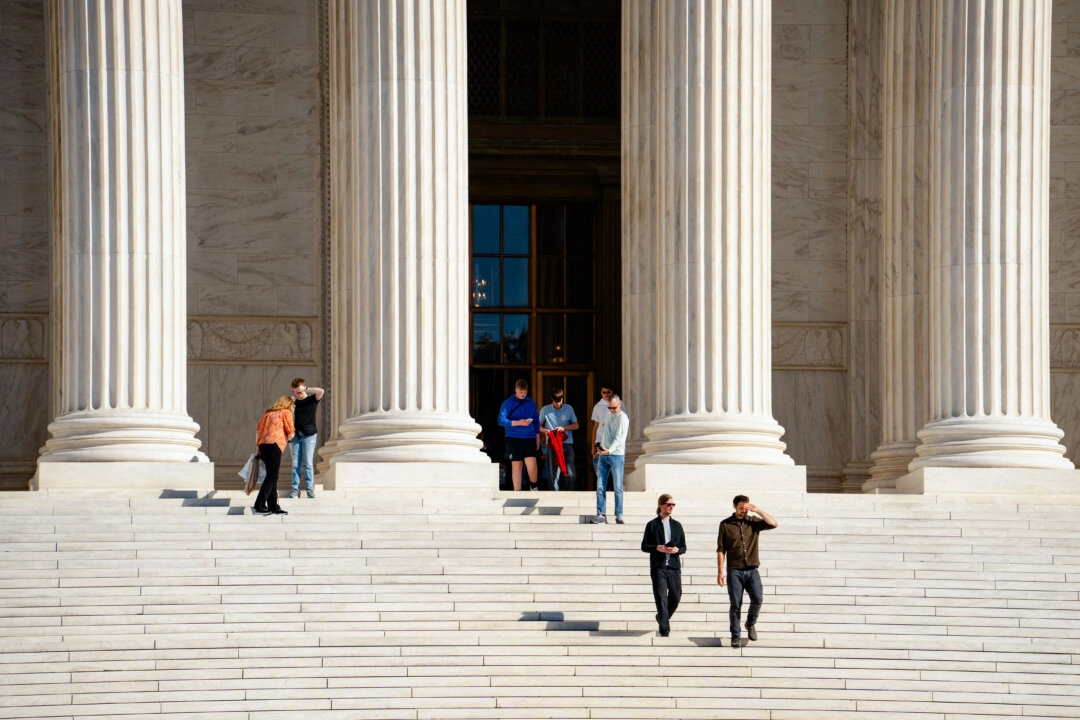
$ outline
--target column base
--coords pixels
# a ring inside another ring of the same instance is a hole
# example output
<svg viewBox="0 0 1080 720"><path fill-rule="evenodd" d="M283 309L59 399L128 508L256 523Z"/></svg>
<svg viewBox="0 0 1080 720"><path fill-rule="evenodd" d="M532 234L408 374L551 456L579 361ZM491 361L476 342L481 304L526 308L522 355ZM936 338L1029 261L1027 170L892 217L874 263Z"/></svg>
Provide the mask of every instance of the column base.
<svg viewBox="0 0 1080 720"><path fill-rule="evenodd" d="M921 443L917 448L917 456L909 466L911 471L926 468L1003 468L1053 470L1072 470L1074 465L1064 457L1065 449L1059 442L1064 434L1052 421L1028 418L980 416L950 418L929 423L917 433Z"/></svg>
<svg viewBox="0 0 1080 720"><path fill-rule="evenodd" d="M96 490L105 489L128 490L195 490L201 492L211 492L215 489L214 464L210 462L54 462L39 462L36 473L29 483L30 490Z"/></svg>
<svg viewBox="0 0 1080 720"><path fill-rule="evenodd" d="M909 473L908 466L916 457L917 442L894 442L882 444L871 456L874 465L870 468L870 478L863 483L862 488L863 493L895 491L897 479Z"/></svg>
<svg viewBox="0 0 1080 720"><path fill-rule="evenodd" d="M441 412L372 412L350 419L341 425L340 436L330 463L396 463L425 462L479 464L490 464L490 458L482 452L482 442L476 437L482 430L470 417Z"/></svg>
<svg viewBox="0 0 1080 720"><path fill-rule="evenodd" d="M1036 505L1059 503L1080 504L1080 469L1049 470L1014 468L920 468L896 481L896 493L932 495L944 498L953 497L990 502L1006 502Z"/></svg>
<svg viewBox="0 0 1080 720"><path fill-rule="evenodd" d="M106 410L75 413L60 417L47 427L51 436L42 450L38 465L45 463L144 463L151 465L158 463L209 463L207 456L199 450L201 442L196 436L200 426L187 416L146 411L110 411Z"/></svg>
<svg viewBox="0 0 1080 720"><path fill-rule="evenodd" d="M851 461L843 468L840 488L840 492L850 494L862 493L865 483L869 481L871 473L872 462Z"/></svg>
<svg viewBox="0 0 1080 720"><path fill-rule="evenodd" d="M352 462L336 457L331 461L331 469L321 477L325 490L378 489L391 493L404 490L420 490L443 491L454 493L466 490L476 490L494 493L499 490L499 465L495 463L479 464L424 462Z"/></svg>
<svg viewBox="0 0 1080 720"><path fill-rule="evenodd" d="M807 487L806 466L793 467L727 464L712 465L648 463L626 476L624 487L628 491L668 492L674 494L687 491L707 491L727 499L738 494L770 496L780 494L805 495Z"/></svg>
<svg viewBox="0 0 1080 720"><path fill-rule="evenodd" d="M725 464L794 466L794 461L784 453L786 445L779 440L785 430L774 420L736 416L711 416L692 415L667 417L655 420L643 431L648 440L643 443L644 454L636 463L637 468L653 463L716 465Z"/></svg>

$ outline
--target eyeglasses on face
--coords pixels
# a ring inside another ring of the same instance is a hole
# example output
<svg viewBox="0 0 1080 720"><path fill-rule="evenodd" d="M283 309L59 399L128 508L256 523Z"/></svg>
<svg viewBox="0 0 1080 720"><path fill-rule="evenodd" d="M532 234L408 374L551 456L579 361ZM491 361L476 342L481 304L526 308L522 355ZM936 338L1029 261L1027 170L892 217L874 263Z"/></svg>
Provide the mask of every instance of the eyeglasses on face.
<svg viewBox="0 0 1080 720"><path fill-rule="evenodd" d="M666 507L675 507L676 505L676 503L672 502L669 502L662 504Z"/></svg>
<svg viewBox="0 0 1080 720"><path fill-rule="evenodd" d="M616 405L608 405L609 410L614 411L618 410L620 406Z"/></svg>

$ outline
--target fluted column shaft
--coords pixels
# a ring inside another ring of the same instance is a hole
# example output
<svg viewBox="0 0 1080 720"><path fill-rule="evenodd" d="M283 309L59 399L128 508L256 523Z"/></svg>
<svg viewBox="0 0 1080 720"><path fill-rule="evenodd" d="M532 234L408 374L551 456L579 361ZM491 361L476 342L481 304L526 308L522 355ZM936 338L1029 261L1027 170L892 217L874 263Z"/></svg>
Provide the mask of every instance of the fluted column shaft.
<svg viewBox="0 0 1080 720"><path fill-rule="evenodd" d="M48 4L49 23L52 192L54 366L56 417L39 461L206 461L195 435L199 428L186 413L186 239L182 25L180 0L60 0Z"/></svg>
<svg viewBox="0 0 1080 720"><path fill-rule="evenodd" d="M647 427L644 463L742 463L792 465L771 410L771 340L770 275L771 3L753 0L665 0L659 3L657 52L660 68L656 129L658 190L657 357L657 418Z"/></svg>
<svg viewBox="0 0 1080 720"><path fill-rule="evenodd" d="M882 263L882 378L883 382L882 443L873 455L874 464L864 489L892 488L916 456L917 433L930 418L927 381L928 339L927 299L929 228L929 122L928 115L930 83L930 0L887 0L885 25L884 140L885 147L884 198L884 241Z"/></svg>
<svg viewBox="0 0 1080 720"><path fill-rule="evenodd" d="M658 226L655 167L657 78L656 30L658 0L625 0L622 7L622 270L622 289L623 401L635 412L626 448L628 459L641 456L645 428L656 412L656 241Z"/></svg>
<svg viewBox="0 0 1080 720"><path fill-rule="evenodd" d="M930 422L918 433L922 443L910 469L930 467L992 467L1071 468L1058 441L1063 434L1050 419L1049 379L1048 240L1050 42L1051 0L934 0L931 120L930 309Z"/></svg>
<svg viewBox="0 0 1080 720"><path fill-rule="evenodd" d="M476 436L481 428L468 416L468 206L465 0L333 0L331 7L332 181L332 333L335 346L332 373L339 435L331 462L489 462Z"/></svg>

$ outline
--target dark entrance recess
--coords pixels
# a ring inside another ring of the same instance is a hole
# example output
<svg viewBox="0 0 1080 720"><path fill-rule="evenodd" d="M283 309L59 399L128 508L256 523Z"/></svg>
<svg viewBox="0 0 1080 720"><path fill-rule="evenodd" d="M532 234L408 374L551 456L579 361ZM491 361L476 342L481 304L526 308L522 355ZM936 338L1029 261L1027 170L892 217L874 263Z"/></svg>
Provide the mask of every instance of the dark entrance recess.
<svg viewBox="0 0 1080 720"><path fill-rule="evenodd" d="M579 457L578 475L588 487L593 479L587 469L587 427L600 376L618 382L621 362L620 215L620 48L620 4L618 0L549 1L533 3L510 0L470 0L468 5L471 292L470 411L483 428L486 446L493 460L502 458L504 433L497 423L498 406L512 393L514 381L520 377L530 382L530 395L542 408L555 386L563 386L582 426L574 438Z"/></svg>

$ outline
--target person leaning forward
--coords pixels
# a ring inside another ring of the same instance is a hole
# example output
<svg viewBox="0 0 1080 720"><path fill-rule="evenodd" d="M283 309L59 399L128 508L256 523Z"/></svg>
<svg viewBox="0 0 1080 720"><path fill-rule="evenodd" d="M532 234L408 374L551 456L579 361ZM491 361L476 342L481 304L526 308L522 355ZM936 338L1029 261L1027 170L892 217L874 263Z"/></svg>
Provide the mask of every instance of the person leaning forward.
<svg viewBox="0 0 1080 720"><path fill-rule="evenodd" d="M732 647L741 647L740 635L741 607L744 591L751 597L746 626L748 637L752 641L757 640L756 623L763 600L763 589L759 573L758 538L760 531L777 528L778 523L771 515L752 504L746 495L736 495L733 501L735 512L719 524L717 548L718 585L727 586L729 598L729 621ZM727 563L727 569L725 574L725 558Z"/></svg>
<svg viewBox="0 0 1080 720"><path fill-rule="evenodd" d="M670 618L677 609L681 596L681 566L680 555L685 553L687 548L683 528L679 522L670 517L676 504L670 494L663 494L658 498L657 517L646 524L640 549L650 554L650 573L655 604L657 609L656 619L659 625L659 633L663 638L670 635Z"/></svg>

